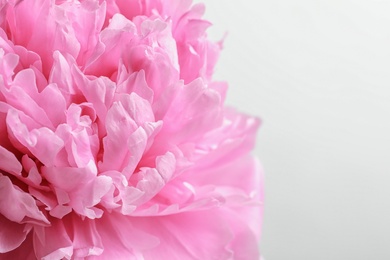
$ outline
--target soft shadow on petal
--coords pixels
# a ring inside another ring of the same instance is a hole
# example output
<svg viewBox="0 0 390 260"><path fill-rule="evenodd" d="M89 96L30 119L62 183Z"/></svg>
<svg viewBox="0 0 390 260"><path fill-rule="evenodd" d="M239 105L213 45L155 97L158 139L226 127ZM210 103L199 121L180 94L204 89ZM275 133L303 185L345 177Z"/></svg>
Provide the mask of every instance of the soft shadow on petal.
<svg viewBox="0 0 390 260"><path fill-rule="evenodd" d="M35 260L37 259L34 252L33 243L33 235L31 231L24 240L18 247L13 250L6 253L1 253L4 251L0 250L0 260L11 260L9 259L16 260ZM1 220L0 220L2 227L0 231L2 239L5 232L6 231L3 231L3 226L5 230L10 229L10 233L6 235L6 237L5 241L2 241L1 239L0 245L3 246L8 243L12 242L12 237L17 235L18 234L14 234L17 232L18 228L13 226L14 225L9 225L9 223L5 223ZM23 225L19 225L23 228L25 226ZM0 214L0 218L2 218L1 216Z"/></svg>
<svg viewBox="0 0 390 260"><path fill-rule="evenodd" d="M0 215L0 227L1 225L0 234L0 260L2 256L2 253L6 253L11 251L17 248L25 241L26 237L32 227L28 228L27 229L26 225L17 223L9 220L1 214Z"/></svg>

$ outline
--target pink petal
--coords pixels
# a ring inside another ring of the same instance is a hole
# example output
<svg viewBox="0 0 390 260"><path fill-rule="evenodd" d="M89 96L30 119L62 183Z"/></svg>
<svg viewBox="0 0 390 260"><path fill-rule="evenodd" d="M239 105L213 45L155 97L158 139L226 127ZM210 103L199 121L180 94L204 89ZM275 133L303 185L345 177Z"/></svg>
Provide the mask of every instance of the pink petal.
<svg viewBox="0 0 390 260"><path fill-rule="evenodd" d="M101 259L120 259L125 256L130 259L142 259L143 257L142 251L152 248L159 244L159 239L148 232L142 226L138 226L136 222L132 223L134 218L115 213L113 213L108 216L103 216L103 218L98 220L97 228L103 242L104 250L101 256Z"/></svg>
<svg viewBox="0 0 390 260"><path fill-rule="evenodd" d="M147 260L158 259L232 259L232 252L226 248L231 240L233 235L230 230L229 226L223 215L214 210L186 213L156 218L134 218L132 221L136 227L141 228L146 232L158 238L160 242L158 246L154 248L145 251L143 255ZM248 258L252 260L257 258Z"/></svg>
<svg viewBox="0 0 390 260"><path fill-rule="evenodd" d="M39 94L36 83L36 72L32 69L26 69L19 72L15 77L13 83L14 87L11 88L9 93L5 96L9 96L14 90L18 98L13 106L17 108L22 105L21 109L37 121L45 125L57 125L61 122L65 122L65 115L64 111L66 106L65 100L62 94L59 90L56 85L53 84L47 85ZM30 103L20 102L21 97L19 95L32 97ZM41 114L34 116L39 110ZM8 100L8 103L12 104L12 100ZM34 108L37 104L39 108ZM43 117L45 121L40 118L38 117ZM23 90L18 89L20 86Z"/></svg>
<svg viewBox="0 0 390 260"><path fill-rule="evenodd" d="M73 243L67 228L69 224L69 220L66 219L62 220L57 219L53 219L50 227L38 227L34 229L34 249L37 259L53 260L56 259L71 259L73 252Z"/></svg>
<svg viewBox="0 0 390 260"><path fill-rule="evenodd" d="M56 126L65 121L65 113L64 113L66 106L66 101L64 97L60 91L55 84L48 84L42 91L37 98L38 103L45 111L45 113L50 120L54 126Z"/></svg>
<svg viewBox="0 0 390 260"><path fill-rule="evenodd" d="M20 174L22 170L22 166L18 160L13 153L12 153L6 149L4 147L0 146L0 170L2 170L6 172L16 174Z"/></svg>
<svg viewBox="0 0 390 260"><path fill-rule="evenodd" d="M48 117L44 109L34 99L33 95L37 96L37 90L34 72L31 68L20 72L16 75L12 85L7 91L2 91L7 103L18 110L20 110L40 124L45 125L51 128L53 127L52 123ZM24 87L25 85L29 86L28 88Z"/></svg>
<svg viewBox="0 0 390 260"><path fill-rule="evenodd" d="M91 103L95 110L97 115L102 122L104 124L108 108L112 106L113 99L116 86L112 81L107 78L103 77L97 78L89 78L85 76L82 72L75 67L73 67L72 72L72 76L79 88L87 102ZM104 136L104 125L101 125L101 128L99 128L99 132L100 136Z"/></svg>
<svg viewBox="0 0 390 260"><path fill-rule="evenodd" d="M74 95L79 93L79 90L75 88L73 81L75 80L72 78L71 69L73 64L72 61L75 61L68 55L64 55L58 51L53 52L53 65L50 72L49 79L49 83L55 83L61 92L66 98L67 103L69 103L70 99L69 95Z"/></svg>
<svg viewBox="0 0 390 260"><path fill-rule="evenodd" d="M78 64L85 64L88 59L91 56L94 49L99 43L99 33L103 26L105 20L106 8L106 3L104 2L99 3L95 1L83 1L80 5L71 3L63 6L66 6L67 14L72 22L72 26L74 30L75 36L80 44L80 50L79 54L77 58Z"/></svg>
<svg viewBox="0 0 390 260"><path fill-rule="evenodd" d="M115 14L112 18L108 27L101 31L100 36L101 41L104 47L104 52L98 55L100 56L84 70L87 74L98 75L102 75L110 77L114 74L118 66L118 63L127 44L134 38L134 34L136 29L133 23L120 14ZM96 49L97 53L101 51L101 49ZM103 67L100 65L102 64L106 65Z"/></svg>
<svg viewBox="0 0 390 260"><path fill-rule="evenodd" d="M44 127L30 131L25 123L20 120L19 113L15 110L9 110L7 117L8 131L10 133L25 147L36 157L45 165L50 166L55 164L55 159L58 153L64 144L62 140L49 129Z"/></svg>
<svg viewBox="0 0 390 260"><path fill-rule="evenodd" d="M128 74L124 65L122 65L119 69L118 77L117 82L117 93L136 93L137 95L151 103L153 99L153 93L152 89L150 89L146 82L144 69L138 72L135 72L129 75Z"/></svg>
<svg viewBox="0 0 390 260"><path fill-rule="evenodd" d="M73 214L67 218L63 219L66 224L66 228L68 233L73 234L73 253L72 258L78 259L82 259L91 256L99 256L103 251L103 245L98 231L96 225L96 221L91 220L87 219L83 220L78 216Z"/></svg>
<svg viewBox="0 0 390 260"><path fill-rule="evenodd" d="M220 105L221 99L218 93L212 89L208 89L201 79L199 79L187 85L184 85L178 92L172 103L164 117L164 126L160 134L165 139L169 139L173 142L179 144L184 141L189 141L193 140L219 125L222 121L222 117Z"/></svg>
<svg viewBox="0 0 390 260"><path fill-rule="evenodd" d="M23 191L19 188L14 185L9 178L0 174L0 212L3 216L12 221L19 223L34 223L40 225L45 225L49 224L49 222L37 206L34 198L29 194Z"/></svg>
<svg viewBox="0 0 390 260"><path fill-rule="evenodd" d="M103 163L99 166L102 171L108 170L109 169L122 171L126 165L126 161L128 161L129 151L127 145L122 144L127 144L129 136L135 131L138 127L135 121L130 116L123 106L122 102L115 102L108 112L106 122L107 136L103 140L104 148ZM140 138L141 140L145 140L146 136L144 138Z"/></svg>
<svg viewBox="0 0 390 260"><path fill-rule="evenodd" d="M173 176L176 166L176 159L172 153L169 152L164 155L156 157L156 168L146 167L142 167L138 173L132 175L130 182L136 184L136 188L146 193L135 203L139 204L143 203L149 200L157 194L171 178Z"/></svg>
<svg viewBox="0 0 390 260"><path fill-rule="evenodd" d="M4 138L0 138L0 146L4 147L5 149L14 151L16 149L15 148L12 144L10 139L8 135L7 128L6 120L8 109L9 111L10 106L0 101L0 134L1 132Z"/></svg>
<svg viewBox="0 0 390 260"><path fill-rule="evenodd" d="M145 71L145 75L146 81L149 87L153 90L155 99L158 99L160 96L169 85L176 83L179 78L179 72L175 67L175 63L170 60L169 53L164 50L160 48L154 48L148 45L144 44L140 44L140 45L132 47L124 58L124 64L129 68L129 72L131 73L143 70Z"/></svg>
<svg viewBox="0 0 390 260"><path fill-rule="evenodd" d="M100 170L105 171L111 169L121 171L126 168L126 174L128 178L131 175L149 144L148 138L153 136L160 129L161 123L154 123L154 116L149 103L132 92L131 96L123 94L118 96L119 101L115 102L108 112L106 122L107 136L103 139L104 149L103 162L99 165ZM144 111L141 113L138 111Z"/></svg>
<svg viewBox="0 0 390 260"><path fill-rule="evenodd" d="M5 51L4 50L0 50L0 70L2 77L3 75L2 82L3 80L6 86L7 86L11 84L12 80L12 76L14 75L14 71L17 66L19 62L19 58L16 54L12 53L5 53Z"/></svg>
<svg viewBox="0 0 390 260"><path fill-rule="evenodd" d="M45 1L28 1L21 1L16 5L11 7L7 17L9 22L13 37L13 41L18 44L25 46L29 49L39 54L43 62L43 68L45 75L49 75L49 69L52 64L53 60L51 55L54 50L58 50L62 52L71 54L75 58L80 50L80 45L76 37L71 21L66 14L70 7L63 5L55 5ZM26 29L21 32L18 28L22 28Z"/></svg>
<svg viewBox="0 0 390 260"><path fill-rule="evenodd" d="M0 213L0 227L1 225L0 234L0 259L6 259L1 257L3 253L5 253L9 252L17 248L22 244L25 239L31 228L27 228L26 225L21 224L11 221L2 215ZM6 258L8 259L13 259L11 258Z"/></svg>
<svg viewBox="0 0 390 260"><path fill-rule="evenodd" d="M261 222L260 224L261 213L259 209L255 208L242 207L235 211L228 210L223 213L229 221L229 225L234 235L227 248L234 252L234 259L240 260L253 259L260 259L258 240L259 241L259 237ZM248 221L253 223L253 225L248 225Z"/></svg>
<svg viewBox="0 0 390 260"><path fill-rule="evenodd" d="M36 257L34 252L33 243L33 236L31 231L24 240L18 247L13 250L6 253L0 253L0 260L16 259L31 260L36 260ZM4 245L12 241L12 237L17 235L15 234L21 232L14 232L18 229L17 227L13 227L14 224L6 223L8 224L3 225L4 222L2 222L1 226L6 228L1 230L0 229L0 233L3 232L5 234L5 230L10 229L9 234L5 235L6 240L5 238L6 243L0 242L0 244ZM23 227L25 225L19 225Z"/></svg>

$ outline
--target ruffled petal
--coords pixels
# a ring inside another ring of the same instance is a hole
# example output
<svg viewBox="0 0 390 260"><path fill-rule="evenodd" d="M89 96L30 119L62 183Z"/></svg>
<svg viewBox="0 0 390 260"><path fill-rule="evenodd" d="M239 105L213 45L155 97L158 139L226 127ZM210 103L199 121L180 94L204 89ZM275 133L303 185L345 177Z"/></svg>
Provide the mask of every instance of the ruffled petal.
<svg viewBox="0 0 390 260"><path fill-rule="evenodd" d="M260 120L223 107L227 86L225 82L213 82L212 75L223 42L211 42L205 33L211 23L202 19L205 9L203 4L192 5L192 0L108 0L66 1L24 0L0 1L0 133L0 259L247 259L259 259L258 242L260 238L262 206L262 171L258 161L249 154L253 147Z"/></svg>
<svg viewBox="0 0 390 260"><path fill-rule="evenodd" d="M55 164L55 159L57 155L64 145L63 140L59 138L56 134L47 127L37 128L29 130L29 122L23 122L19 116L19 112L15 110L9 110L6 121L8 126L8 132L22 145L26 148L37 158L44 164L48 166L51 166Z"/></svg>
<svg viewBox="0 0 390 260"><path fill-rule="evenodd" d="M9 7L7 14L8 23L12 32L13 41L17 44L25 46L29 49L39 54L42 59L43 65L43 70L45 75L49 75L50 69L53 62L52 54L55 49L70 54L76 58L80 50L80 44L75 36L75 33L70 20L66 15L67 11L64 6L50 4L53 2L47 1L35 1L27 0L25 1L18 1L18 3ZM21 31L19 28L25 28Z"/></svg>

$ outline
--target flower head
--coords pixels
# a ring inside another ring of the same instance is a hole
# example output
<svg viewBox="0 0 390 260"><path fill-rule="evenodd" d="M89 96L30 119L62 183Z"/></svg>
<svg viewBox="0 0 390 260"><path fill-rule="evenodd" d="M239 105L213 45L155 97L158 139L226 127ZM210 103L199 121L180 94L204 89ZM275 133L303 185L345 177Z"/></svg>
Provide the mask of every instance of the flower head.
<svg viewBox="0 0 390 260"><path fill-rule="evenodd" d="M69 1L53 0L0 0L0 259L259 259L258 247L262 196L259 164L249 153L252 149L259 120L223 106L226 83L213 81L212 74L221 46L208 40L205 32L210 23L202 19L204 5L192 5L191 0L106 0Z"/></svg>

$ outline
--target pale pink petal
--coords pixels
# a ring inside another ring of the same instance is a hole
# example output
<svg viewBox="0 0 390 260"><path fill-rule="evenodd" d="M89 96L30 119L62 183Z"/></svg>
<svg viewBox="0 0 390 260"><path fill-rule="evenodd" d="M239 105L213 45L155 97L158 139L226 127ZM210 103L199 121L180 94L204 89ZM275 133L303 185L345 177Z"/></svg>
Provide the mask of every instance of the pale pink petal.
<svg viewBox="0 0 390 260"><path fill-rule="evenodd" d="M192 155L192 160L196 161L197 159L202 160L194 167L198 170L203 169L209 169L215 166L223 165L227 162L229 162L247 154L254 146L257 130L260 124L260 120L237 112L237 111L230 109L225 109L224 114L224 121L221 126L210 131L205 135L202 141L197 144L197 148ZM203 154L207 154L206 158Z"/></svg>
<svg viewBox="0 0 390 260"><path fill-rule="evenodd" d="M137 95L151 103L153 99L153 93L152 89L150 89L146 82L144 69L139 71L140 72L135 72L129 75L126 70L125 66L123 65L119 67L119 70L117 82L117 90L116 88L117 93L136 93Z"/></svg>
<svg viewBox="0 0 390 260"><path fill-rule="evenodd" d="M57 125L61 122L64 122L65 116L64 112L66 104L65 105L65 100L61 93L58 89L57 86L52 84L48 85L39 93L36 84L36 80L35 71L32 69L26 69L19 72L15 77L13 83L14 87L10 89L9 93L6 93L7 102L12 105L12 92L16 97L16 105L13 105L16 109L22 104L21 110L32 117L38 122L40 122L44 125ZM25 101L20 105L20 99L25 97ZM32 97L31 101L26 97ZM24 90L21 90L22 86Z"/></svg>
<svg viewBox="0 0 390 260"><path fill-rule="evenodd" d="M76 2L67 2L63 4L65 10L67 15L72 22L71 25L74 31L75 36L80 44L80 49L79 53L77 57L78 64L86 64L96 46L99 45L99 33L103 26L105 20L106 8L106 2L99 3L98 1L81 1L80 3Z"/></svg>
<svg viewBox="0 0 390 260"><path fill-rule="evenodd" d="M262 182L259 176L260 168L257 160L251 156L248 156L232 160L228 163L214 167L209 169L197 170L193 170L197 173L195 177L192 171L184 174L179 177L185 180L190 178L192 184L197 186L208 185L222 186L229 187L234 187L246 192L248 195L255 191L258 192L259 190L259 186ZM236 172L246 173L241 175L237 176ZM213 172L212 176L209 175Z"/></svg>
<svg viewBox="0 0 390 260"><path fill-rule="evenodd" d="M41 170L43 177L52 184L56 187L69 192L74 191L74 190L87 184L96 177L96 172L92 171L95 169L87 168L60 167L49 167L43 166Z"/></svg>
<svg viewBox="0 0 390 260"><path fill-rule="evenodd" d="M67 122L58 126L56 130L56 135L62 139L64 143L64 147L57 159L56 166L69 166L84 168L90 163L94 164L96 160L97 154L100 148L99 138L95 132L97 127L95 123L96 119L96 113L92 105L88 103L83 103L78 105L72 104L66 112Z"/></svg>
<svg viewBox="0 0 390 260"><path fill-rule="evenodd" d="M73 63L71 63L72 58L68 55L64 56L63 54L56 50L53 54L53 65L50 72L49 79L49 83L55 83L62 94L65 97L67 104L70 103L71 95L76 95L80 92L74 85L74 80L71 72Z"/></svg>
<svg viewBox="0 0 390 260"><path fill-rule="evenodd" d="M136 188L146 193L135 203L140 204L146 202L152 198L163 188L165 184L169 182L174 173L176 164L176 157L171 153L169 152L164 155L156 157L155 164L156 164L155 168L149 167L141 167L139 172L131 176L130 182L134 184Z"/></svg>
<svg viewBox="0 0 390 260"><path fill-rule="evenodd" d="M227 247L234 234L230 231L229 224L219 212L211 211L203 211L186 213L156 218L134 218L132 221L136 227L141 228L146 232L158 238L160 242L158 246L144 252L144 258L148 260L159 259L232 259L233 253Z"/></svg>
<svg viewBox="0 0 390 260"><path fill-rule="evenodd" d="M161 138L167 138L171 141L178 144L184 141L189 141L194 140L208 131L221 124L222 116L220 105L221 99L218 93L212 89L208 89L201 79L199 79L189 84L183 86L176 95L169 108L163 118L164 122L164 126L160 133Z"/></svg>
<svg viewBox="0 0 390 260"><path fill-rule="evenodd" d="M131 259L140 259L144 258L142 251L153 248L159 244L159 239L150 233L141 226L137 225L137 222L133 223L134 218L127 217L113 212L109 217L105 216L101 219L99 219L97 225L98 231L101 236L104 248L101 259L119 259L124 257Z"/></svg>
<svg viewBox="0 0 390 260"><path fill-rule="evenodd" d="M37 103L44 109L47 116L50 120L54 126L56 126L65 121L65 113L64 113L66 106L66 101L64 97L61 93L58 88L55 84L48 84L42 91L36 99Z"/></svg>
<svg viewBox="0 0 390 260"><path fill-rule="evenodd" d="M65 201L79 214L92 218L100 217L104 212L100 209L95 207L100 201L103 196L110 190L112 183L111 178L104 176L96 176L94 172L96 169L90 167L84 168L70 168L48 167L42 167L42 173L45 178L58 188L56 193L64 191L69 197L69 201ZM56 212L52 213L56 215Z"/></svg>
<svg viewBox="0 0 390 260"><path fill-rule="evenodd" d="M8 87L11 84L12 80L12 76L14 75L14 70L17 66L19 62L19 56L13 53L6 53L4 49L0 49L0 70L2 77L1 81L3 82L2 86L1 87L2 93L4 88Z"/></svg>
<svg viewBox="0 0 390 260"><path fill-rule="evenodd" d="M129 156L123 169L123 173L126 178L129 179L131 175L139 164L141 159L145 152L148 148L153 140L153 135L154 137L161 127L161 124L158 122L154 123L147 123L142 127L140 127L136 130L129 136L127 141Z"/></svg>
<svg viewBox="0 0 390 260"><path fill-rule="evenodd" d="M120 209L121 214L127 215L131 214L137 207L135 202L146 193L132 186L129 186L127 179L121 172L115 171L103 172L102 175L108 176L112 179L113 185L110 192L106 193L106 194L102 199L102 204L108 209Z"/></svg>
<svg viewBox="0 0 390 260"><path fill-rule="evenodd" d="M252 208L246 207L242 207L237 210L231 210L221 211L224 216L228 221L231 230L234 235L227 248L232 251L234 256L233 259L238 260L256 259L260 259L259 244L258 245L261 222L260 224L260 212L257 207ZM253 226L248 225L248 221L255 222Z"/></svg>
<svg viewBox="0 0 390 260"><path fill-rule="evenodd" d="M100 37L102 43L104 47L104 51L102 54L100 48L96 49L97 55L100 55L94 62L90 64L85 69L86 74L102 75L110 77L116 72L122 53L131 40L135 38L136 29L134 24L123 16L119 14L115 14L110 21L109 26L102 31ZM105 63L104 67L100 66Z"/></svg>
<svg viewBox="0 0 390 260"><path fill-rule="evenodd" d="M164 92L165 88L174 83L179 79L179 73L175 67L175 65L170 59L169 54L164 50L160 48L154 48L151 46L144 44L139 45L131 48L124 59L124 63L129 69L130 73L139 71L144 70L145 74L146 81L149 87L153 90L155 99L159 98L160 95Z"/></svg>
<svg viewBox="0 0 390 260"><path fill-rule="evenodd" d="M36 204L35 199L30 195L14 185L8 177L0 174L0 214L10 220L19 223L32 223L40 225L45 225L49 224L49 222L43 213L39 209Z"/></svg>
<svg viewBox="0 0 390 260"><path fill-rule="evenodd" d="M87 77L78 69L73 66L72 73L73 78L79 90L83 94L83 98L88 102L92 104L95 110L97 115L101 121L102 125L99 125L99 131L100 137L105 136L105 131L104 124L108 109L112 106L113 101L116 87L114 82L113 82L107 78L103 77L96 78L92 77Z"/></svg>
<svg viewBox="0 0 390 260"><path fill-rule="evenodd" d="M113 104L107 115L106 122L107 135L103 140L105 151L103 157L103 161L98 168L104 172L110 169L122 171L126 168L125 172L130 173L134 171L142 156L149 144L148 139L160 129L161 123L154 123L154 116L149 103L134 93L130 95L121 94L117 97L118 101ZM130 178L129 174L127 174L127 178ZM143 111L141 114L137 111Z"/></svg>
<svg viewBox="0 0 390 260"><path fill-rule="evenodd" d="M119 170L121 171L125 167L128 160L129 155L129 150L126 144L129 137L138 127L135 121L130 116L123 106L122 102L115 102L111 108L108 112L106 122L107 136L103 140L105 151L103 157L103 163L99 166L102 171L104 171L108 169ZM140 140L144 140L143 138Z"/></svg>
<svg viewBox="0 0 390 260"><path fill-rule="evenodd" d="M19 113L15 110L9 110L7 117L8 131L10 133L25 147L45 165L50 166L54 164L56 156L64 144L62 140L52 132L49 128L44 127L37 129L29 130L26 124L23 123L19 117Z"/></svg>
<svg viewBox="0 0 390 260"><path fill-rule="evenodd" d="M103 215L104 211L98 207L96 207L100 202L106 193L107 194L112 186L112 182L111 178L104 176L99 176L93 180L82 188L76 191L77 192L70 193L71 200L70 204L72 207L78 214L83 215L91 219L99 218Z"/></svg>
<svg viewBox="0 0 390 260"><path fill-rule="evenodd" d="M2 170L6 172L16 174L20 174L22 170L22 166L14 154L4 148L5 147L0 146L0 170Z"/></svg>

